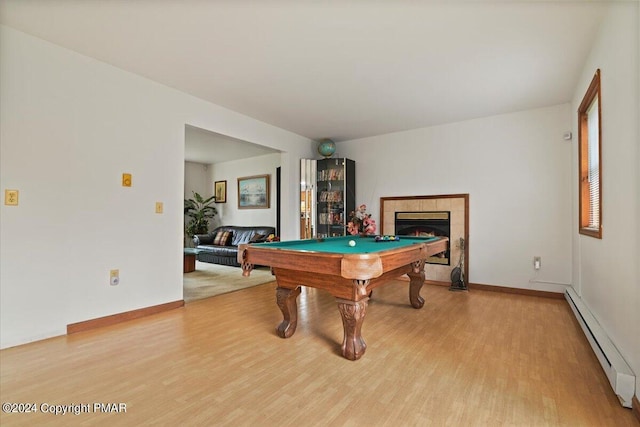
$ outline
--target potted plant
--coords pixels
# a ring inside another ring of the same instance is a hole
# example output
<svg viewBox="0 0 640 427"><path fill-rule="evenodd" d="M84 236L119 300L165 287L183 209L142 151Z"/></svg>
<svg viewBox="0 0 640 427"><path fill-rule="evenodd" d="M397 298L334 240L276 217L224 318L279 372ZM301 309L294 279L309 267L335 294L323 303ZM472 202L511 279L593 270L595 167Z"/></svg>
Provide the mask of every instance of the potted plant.
<svg viewBox="0 0 640 427"><path fill-rule="evenodd" d="M209 230L209 221L214 218L217 213L217 209L211 204L215 203L215 195L205 199L198 192L193 192L193 198L185 199L184 202L184 215L191 218L185 226L185 233L190 238L197 234L206 234Z"/></svg>

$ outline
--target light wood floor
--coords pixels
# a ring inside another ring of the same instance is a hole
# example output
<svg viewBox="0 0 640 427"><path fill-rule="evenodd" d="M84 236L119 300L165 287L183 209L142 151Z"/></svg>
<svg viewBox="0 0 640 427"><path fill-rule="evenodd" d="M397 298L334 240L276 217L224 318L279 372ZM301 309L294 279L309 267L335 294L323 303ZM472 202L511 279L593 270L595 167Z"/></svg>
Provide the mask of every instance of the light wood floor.
<svg viewBox="0 0 640 427"><path fill-rule="evenodd" d="M465 293L449 292L446 287L426 286L421 290L427 304L419 311L408 306L408 283L399 282L376 290L364 321L363 335L369 347L360 361L348 361L339 355L343 327L334 299L322 291L304 289L299 298L300 322L296 334L286 341L277 337L274 331L282 316L275 303L275 283L271 283L187 304L183 308L109 327L7 349L0 352L2 402L27 402L55 404L126 403L126 413L36 414L1 414L1 426L95 425L100 426L208 426L442 426L639 426L631 411L620 406L565 301L476 290Z"/></svg>

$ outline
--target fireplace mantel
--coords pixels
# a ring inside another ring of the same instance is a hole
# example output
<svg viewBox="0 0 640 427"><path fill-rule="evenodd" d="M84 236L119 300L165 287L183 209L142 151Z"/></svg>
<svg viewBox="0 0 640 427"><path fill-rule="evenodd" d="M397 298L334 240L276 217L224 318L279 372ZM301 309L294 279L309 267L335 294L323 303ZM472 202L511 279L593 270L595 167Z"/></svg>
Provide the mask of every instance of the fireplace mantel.
<svg viewBox="0 0 640 427"><path fill-rule="evenodd" d="M450 245L451 265L443 265L427 264L424 269L428 281L448 286L451 282L451 270L458 265L461 253L460 238L464 239L464 261L463 265L465 282L469 282L468 262L469 258L469 194L452 194L448 195L432 195L412 196L380 197L380 214L381 234L392 235L396 234L395 225L395 212L451 211Z"/></svg>

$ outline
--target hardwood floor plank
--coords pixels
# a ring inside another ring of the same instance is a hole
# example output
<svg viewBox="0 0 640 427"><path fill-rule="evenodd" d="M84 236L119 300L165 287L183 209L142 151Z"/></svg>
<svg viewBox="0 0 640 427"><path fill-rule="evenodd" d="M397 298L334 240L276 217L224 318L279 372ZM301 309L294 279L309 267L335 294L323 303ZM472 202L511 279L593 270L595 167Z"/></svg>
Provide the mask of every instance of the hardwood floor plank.
<svg viewBox="0 0 640 427"><path fill-rule="evenodd" d="M368 308L362 331L368 347L365 356L356 362L341 357L342 323L334 298L323 291L304 288L299 298L299 325L294 337L279 339L274 331L282 316L275 302L275 282L186 304L183 308L97 329L2 350L0 356L2 401L57 404L125 402L127 413L35 414L0 414L2 426L63 425L130 426L145 425L300 426L315 425L348 426L408 425L505 426L638 426L631 411L621 407L565 300L474 290L466 293L452 292L441 286L424 286L425 305L420 311L409 306L407 281L376 289Z"/></svg>

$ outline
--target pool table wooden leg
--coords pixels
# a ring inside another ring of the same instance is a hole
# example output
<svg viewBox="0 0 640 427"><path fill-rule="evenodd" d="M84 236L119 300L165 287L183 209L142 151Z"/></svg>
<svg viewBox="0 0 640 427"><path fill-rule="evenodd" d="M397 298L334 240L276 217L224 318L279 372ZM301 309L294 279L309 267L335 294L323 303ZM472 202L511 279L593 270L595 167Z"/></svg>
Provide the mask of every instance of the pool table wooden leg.
<svg viewBox="0 0 640 427"><path fill-rule="evenodd" d="M283 321L278 326L276 330L278 335L282 338L289 338L294 334L297 326L297 296L301 293L301 289L299 286L294 289L279 287L278 286L276 292L277 304L283 315Z"/></svg>
<svg viewBox="0 0 640 427"><path fill-rule="evenodd" d="M420 295L420 291L424 283L425 278L424 265L425 264L424 260L420 260L413 263L411 272L407 273L410 278L410 282L409 297L411 305L415 308L418 309L423 307L425 300Z"/></svg>
<svg viewBox="0 0 640 427"><path fill-rule="evenodd" d="M358 360L365 352L366 348L366 344L361 335L361 329L368 304L368 297L358 301L352 301L336 298L343 322L344 332L344 336L342 346L342 353L344 357L350 360Z"/></svg>

